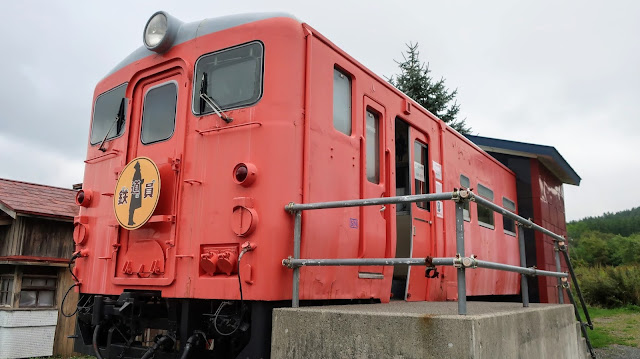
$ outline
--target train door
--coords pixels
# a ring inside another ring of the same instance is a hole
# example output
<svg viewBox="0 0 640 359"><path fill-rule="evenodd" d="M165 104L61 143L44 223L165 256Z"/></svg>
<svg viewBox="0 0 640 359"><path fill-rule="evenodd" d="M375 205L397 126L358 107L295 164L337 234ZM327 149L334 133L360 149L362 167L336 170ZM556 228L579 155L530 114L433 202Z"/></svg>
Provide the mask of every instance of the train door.
<svg viewBox="0 0 640 359"><path fill-rule="evenodd" d="M386 187L387 179L385 160L385 139L384 128L385 112L382 106L365 96L364 101L364 148L360 151L364 157L362 161L363 165L361 171L361 198L378 198L389 194ZM360 235L359 258L384 258L386 252L389 234L387 230L387 206L364 206L360 208L362 221ZM383 266L364 266L359 268L359 278L383 279Z"/></svg>
<svg viewBox="0 0 640 359"><path fill-rule="evenodd" d="M429 165L430 161L428 140L426 135L414 127L410 127L408 144L410 153L409 166L412 194L423 194L430 193L430 174ZM411 227L410 231L411 239L411 257L416 258L424 258L430 254L432 215L432 207L435 208L435 204L428 202L411 203L410 209L411 217ZM412 266L408 271L406 298L409 301L422 301L426 300L427 290L427 280L424 267Z"/></svg>
<svg viewBox="0 0 640 359"><path fill-rule="evenodd" d="M412 193L411 178L411 172L409 169L410 158L409 141L409 126L405 121L400 118L395 118L395 158L396 180L396 196L410 195ZM407 258L411 256L411 245L412 233L410 204L398 204L396 207L396 247L395 258ZM397 266L393 268L392 293L392 299L401 300L406 298L408 266Z"/></svg>
<svg viewBox="0 0 640 359"><path fill-rule="evenodd" d="M175 242L177 209L178 183L185 132L185 122L179 114L184 113L188 95L185 89L183 68L177 67L152 76L140 78L134 85L132 96L131 124L129 133L127 159L128 166L139 166L143 161L139 157L145 157L156 163L159 186L151 172L137 167L133 182L138 181L138 189L123 187L124 194L114 193L121 200L113 205L122 204L126 206L127 196L129 201L130 225L134 212L143 210L134 198L157 194L157 206L148 213L146 224L140 221L135 228L118 228L117 256L114 271L114 283L124 285L169 285L174 280L175 270Z"/></svg>

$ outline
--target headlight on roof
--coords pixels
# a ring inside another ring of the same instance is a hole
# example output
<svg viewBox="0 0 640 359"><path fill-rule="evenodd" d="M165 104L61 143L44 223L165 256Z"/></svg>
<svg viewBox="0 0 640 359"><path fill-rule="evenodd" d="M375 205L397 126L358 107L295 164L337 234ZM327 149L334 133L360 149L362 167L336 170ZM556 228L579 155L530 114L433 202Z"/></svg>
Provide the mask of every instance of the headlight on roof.
<svg viewBox="0 0 640 359"><path fill-rule="evenodd" d="M162 53L166 51L174 44L181 22L163 11L158 11L151 16L144 29L143 37L143 41L146 47L150 50L158 53Z"/></svg>

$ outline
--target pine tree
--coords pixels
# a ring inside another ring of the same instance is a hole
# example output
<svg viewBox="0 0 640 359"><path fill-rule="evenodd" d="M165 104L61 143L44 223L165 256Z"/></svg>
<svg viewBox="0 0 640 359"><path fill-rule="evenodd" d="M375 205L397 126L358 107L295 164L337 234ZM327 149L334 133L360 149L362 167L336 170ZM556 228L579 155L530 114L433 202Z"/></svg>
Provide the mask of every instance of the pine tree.
<svg viewBox="0 0 640 359"><path fill-rule="evenodd" d="M434 81L430 75L430 70L428 64L420 62L419 57L418 44L412 44L410 43L405 55L403 52L404 61L400 62L396 61L400 69L400 74L390 78L389 82L460 133L467 134L471 133L471 128L467 126L465 119L459 120L456 119L460 106L455 99L457 93L457 89L450 91L446 88L444 77L438 81Z"/></svg>

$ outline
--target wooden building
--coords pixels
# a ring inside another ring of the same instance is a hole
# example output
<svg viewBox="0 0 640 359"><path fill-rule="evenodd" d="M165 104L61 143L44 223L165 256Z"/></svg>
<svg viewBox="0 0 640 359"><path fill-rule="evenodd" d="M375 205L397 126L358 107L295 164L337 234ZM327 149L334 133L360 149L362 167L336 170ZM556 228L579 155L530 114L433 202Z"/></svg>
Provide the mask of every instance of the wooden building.
<svg viewBox="0 0 640 359"><path fill-rule="evenodd" d="M72 353L72 340L66 337L74 332L75 318L65 318L59 311L64 294L73 283L68 264L74 250L73 231L73 220L79 211L75 201L75 190L9 180L0 179L0 358L19 358L57 354L65 356ZM73 313L77 302L77 294L72 290L64 304L65 313Z"/></svg>

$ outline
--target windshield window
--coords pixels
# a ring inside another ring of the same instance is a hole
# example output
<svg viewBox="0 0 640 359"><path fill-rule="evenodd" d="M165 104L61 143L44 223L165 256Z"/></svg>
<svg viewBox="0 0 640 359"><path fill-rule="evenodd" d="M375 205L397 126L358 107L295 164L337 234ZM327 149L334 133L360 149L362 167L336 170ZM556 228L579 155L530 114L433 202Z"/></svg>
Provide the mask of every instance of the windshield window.
<svg viewBox="0 0 640 359"><path fill-rule="evenodd" d="M194 85L193 113L198 114L205 114L214 111L207 103L202 104L204 111L200 112L201 100L200 95L203 76L206 72L206 78L204 91L222 110L246 106L256 103L260 98L262 94L263 62L263 45L259 41L205 55L196 62L196 73Z"/></svg>
<svg viewBox="0 0 640 359"><path fill-rule="evenodd" d="M108 131L110 133L105 140L109 140L120 136L124 131L124 127L125 119L122 119L115 124L114 123L118 114L121 102L125 95L127 84L125 83L98 96L94 106L93 120L91 130L90 144L94 145L101 143ZM126 110L124 112L126 117Z"/></svg>

